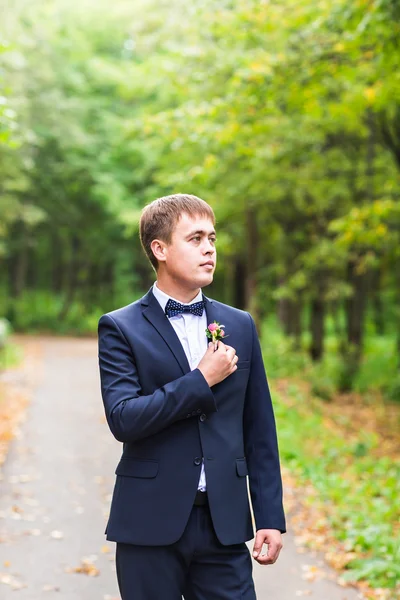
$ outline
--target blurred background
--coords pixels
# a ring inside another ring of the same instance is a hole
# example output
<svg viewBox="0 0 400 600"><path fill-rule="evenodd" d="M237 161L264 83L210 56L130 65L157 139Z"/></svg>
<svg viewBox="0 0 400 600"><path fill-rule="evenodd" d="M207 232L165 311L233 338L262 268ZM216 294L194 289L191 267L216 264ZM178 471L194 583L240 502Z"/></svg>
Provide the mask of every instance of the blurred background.
<svg viewBox="0 0 400 600"><path fill-rule="evenodd" d="M214 282L204 293L251 312L256 318L273 393L285 476L304 488L303 501L319 513L309 538L337 544L328 559L352 581L361 582L388 598L400 580L400 438L400 7L397 0L191 0L47 0L33 1L2 2L0 34L0 308L3 369L12 361L8 333L95 335L100 314L138 299L156 279L139 245L138 224L141 208L156 197L176 192L197 194L211 204L216 214L219 262Z"/></svg>

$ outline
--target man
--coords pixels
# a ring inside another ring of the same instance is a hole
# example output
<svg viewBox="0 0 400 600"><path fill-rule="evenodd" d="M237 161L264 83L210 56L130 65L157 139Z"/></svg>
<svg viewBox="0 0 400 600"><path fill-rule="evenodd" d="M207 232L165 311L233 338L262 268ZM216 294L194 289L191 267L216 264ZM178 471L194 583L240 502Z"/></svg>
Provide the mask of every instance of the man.
<svg viewBox="0 0 400 600"><path fill-rule="evenodd" d="M274 416L255 325L250 314L203 296L201 289L212 282L216 263L215 217L210 206L196 196L178 194L157 199L143 209L140 224L140 236L143 247L156 272L157 281L143 298L125 307L102 316L99 322L99 358L102 393L108 424L116 439L123 442L123 454L116 470L116 482L107 529L107 540L117 541L116 560L118 581L122 600L180 600L183 595L186 600L255 600L251 559L245 542L254 537L247 487L248 474L256 531L253 558L263 565L274 563L282 546L281 533L285 532L281 479ZM205 329L215 322L222 326L229 343L208 341ZM265 542L269 552L261 553Z"/></svg>

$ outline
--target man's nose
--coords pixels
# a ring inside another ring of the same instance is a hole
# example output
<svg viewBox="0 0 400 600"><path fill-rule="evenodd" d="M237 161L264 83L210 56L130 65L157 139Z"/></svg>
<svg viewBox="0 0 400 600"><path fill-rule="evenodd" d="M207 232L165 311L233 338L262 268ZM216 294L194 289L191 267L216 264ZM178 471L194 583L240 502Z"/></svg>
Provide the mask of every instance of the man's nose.
<svg viewBox="0 0 400 600"><path fill-rule="evenodd" d="M211 253L211 254L215 252L215 248L208 238L205 243L204 250L205 253Z"/></svg>

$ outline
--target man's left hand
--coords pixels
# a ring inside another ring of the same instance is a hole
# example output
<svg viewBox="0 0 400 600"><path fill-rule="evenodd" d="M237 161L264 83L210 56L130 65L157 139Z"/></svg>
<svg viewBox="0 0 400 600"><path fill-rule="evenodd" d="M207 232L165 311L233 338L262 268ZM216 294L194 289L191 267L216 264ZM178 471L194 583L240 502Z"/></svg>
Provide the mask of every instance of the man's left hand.
<svg viewBox="0 0 400 600"><path fill-rule="evenodd" d="M256 535L253 550L253 557L260 565L267 565L275 563L283 546L282 541L282 535L279 530L271 529L261 529L256 532ZM264 542L268 546L268 550L267 554L261 554Z"/></svg>

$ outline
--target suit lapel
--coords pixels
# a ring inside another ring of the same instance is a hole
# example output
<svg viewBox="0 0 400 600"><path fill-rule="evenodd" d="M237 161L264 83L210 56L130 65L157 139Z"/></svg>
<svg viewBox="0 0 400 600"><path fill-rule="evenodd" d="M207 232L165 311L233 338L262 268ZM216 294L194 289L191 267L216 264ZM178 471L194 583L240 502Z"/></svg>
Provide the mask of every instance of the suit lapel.
<svg viewBox="0 0 400 600"><path fill-rule="evenodd" d="M143 309L143 315L159 333L169 347L180 366L184 374L190 372L190 367L181 342L178 337L168 318L163 311L159 303L152 292L151 287L149 291L143 298L141 302ZM207 326L214 321L219 321L220 317L220 312L214 301L208 298L203 294L203 298L205 302L205 307L207 318Z"/></svg>
<svg viewBox="0 0 400 600"><path fill-rule="evenodd" d="M220 311L217 306L215 302L212 299L208 298L203 294L203 298L205 302L205 307L207 318L207 326L213 322L215 321L219 322L220 318Z"/></svg>
<svg viewBox="0 0 400 600"><path fill-rule="evenodd" d="M159 303L150 289L148 293L143 298L141 303L143 307L143 315L159 333L169 347L179 364L184 374L190 372L190 367L180 340L177 335L168 318L163 311Z"/></svg>

